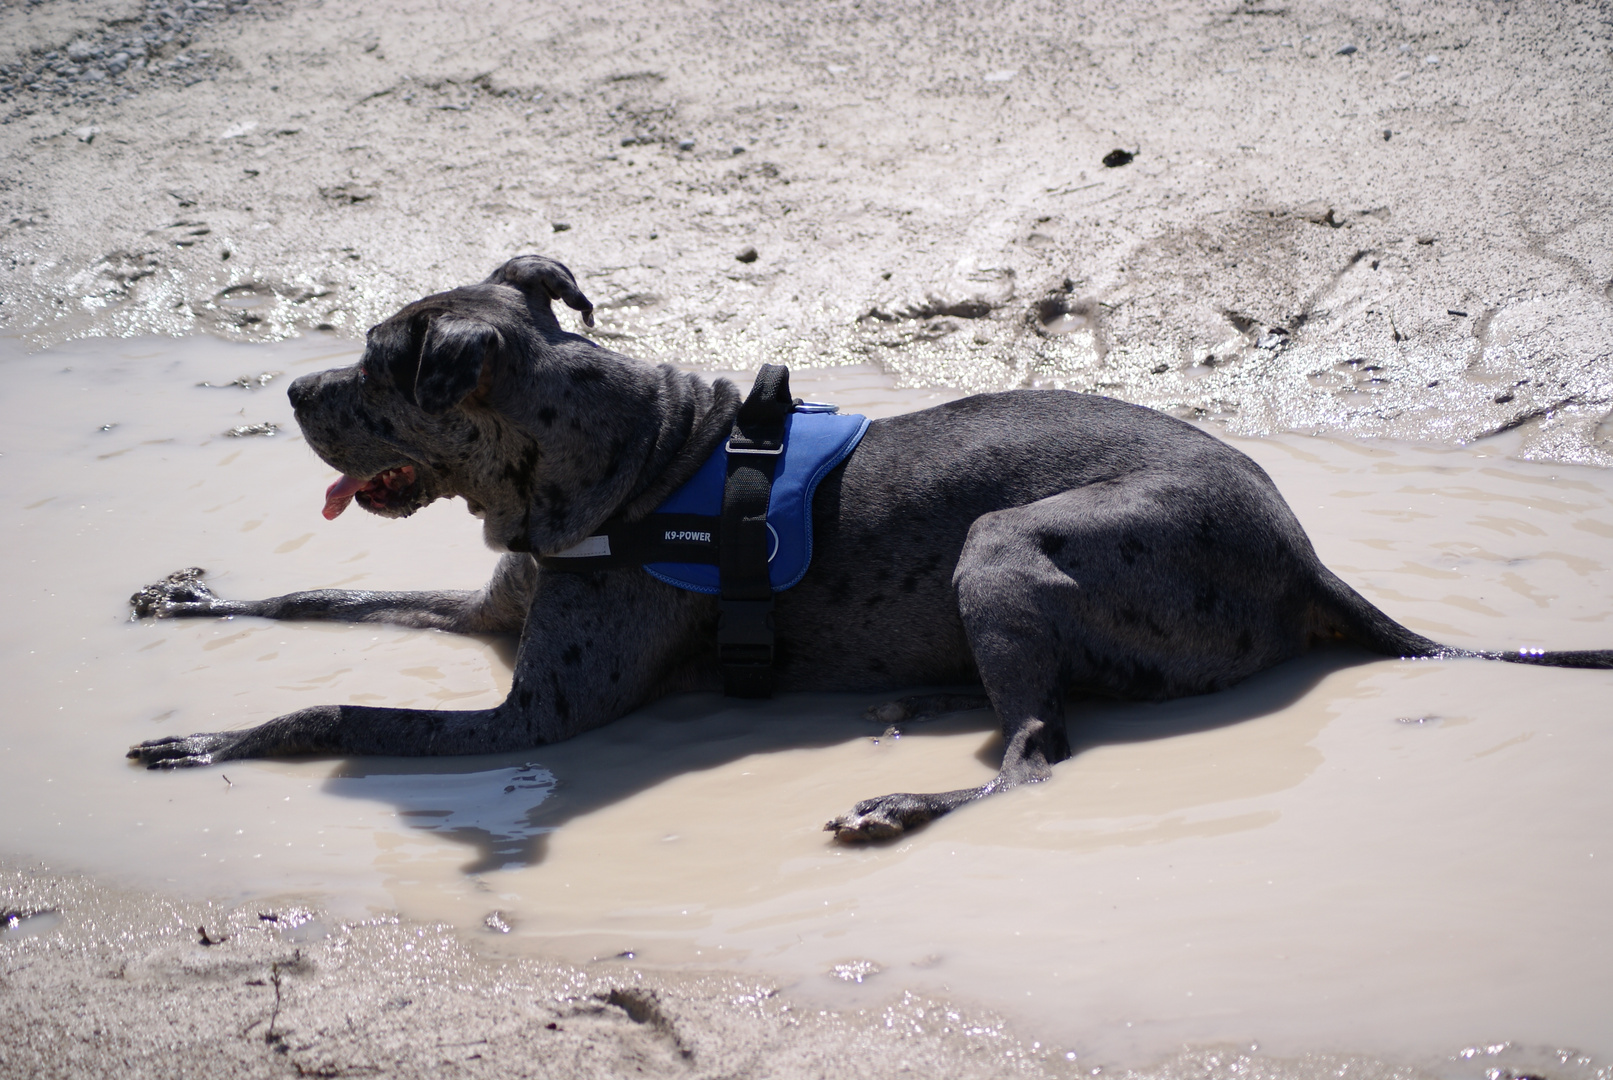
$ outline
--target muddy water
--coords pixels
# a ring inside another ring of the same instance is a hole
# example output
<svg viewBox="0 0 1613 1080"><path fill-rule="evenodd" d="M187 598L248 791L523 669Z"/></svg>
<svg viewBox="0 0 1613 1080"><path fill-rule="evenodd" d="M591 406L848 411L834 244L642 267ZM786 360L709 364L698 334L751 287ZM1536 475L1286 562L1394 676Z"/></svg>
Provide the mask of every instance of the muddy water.
<svg viewBox="0 0 1613 1080"><path fill-rule="evenodd" d="M835 848L820 824L863 796L974 785L990 775L999 746L983 711L887 733L858 719L873 698L820 695L741 705L709 695L670 699L573 743L500 758L237 763L175 774L146 773L122 761L125 745L153 735L240 726L319 702L468 707L498 702L509 682L509 643L387 628L229 621L129 623L124 597L172 569L200 564L222 595L255 596L313 587L476 587L495 561L459 503L434 505L408 521L319 517L328 471L297 437L282 389L293 375L351 361L351 346L326 339L247 347L199 340L89 342L0 358L0 526L7 538L1 590L7 699L0 734L0 852L139 884L227 898L312 895L339 913L382 909L449 920L494 948L661 963L736 964L777 974L805 999L844 1007L918 988L1001 1010L1022 1030L1090 1061L1145 1062L1184 1044L1228 1040L1279 1053L1327 1050L1423 1061L1505 1041L1613 1052L1613 944L1604 913L1613 888L1612 675L1470 662L1372 662L1348 652L1315 654L1218 696L1161 705L1078 704L1080 751L1048 784L989 800L887 848ZM1509 648L1613 646L1613 473L1511 461L1505 442L1437 449L1287 436L1238 444L1271 471L1334 570L1406 624L1450 644ZM878 416L949 396L893 389L873 371L796 373L796 390ZM223 434L259 422L281 425L271 437Z"/></svg>

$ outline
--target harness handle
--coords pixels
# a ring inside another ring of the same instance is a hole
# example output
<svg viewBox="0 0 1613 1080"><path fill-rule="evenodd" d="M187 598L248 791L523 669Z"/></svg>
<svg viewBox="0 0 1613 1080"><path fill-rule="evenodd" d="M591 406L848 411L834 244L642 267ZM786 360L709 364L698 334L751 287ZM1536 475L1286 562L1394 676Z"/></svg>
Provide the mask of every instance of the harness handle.
<svg viewBox="0 0 1613 1080"><path fill-rule="evenodd" d="M727 445L727 469L719 527L718 565L719 589L718 657L726 695L747 698L764 698L772 695L775 654L772 589L769 574L770 539L767 518L775 470L784 447L785 421L794 406L785 365L763 364L752 389L737 413L733 430Z"/></svg>

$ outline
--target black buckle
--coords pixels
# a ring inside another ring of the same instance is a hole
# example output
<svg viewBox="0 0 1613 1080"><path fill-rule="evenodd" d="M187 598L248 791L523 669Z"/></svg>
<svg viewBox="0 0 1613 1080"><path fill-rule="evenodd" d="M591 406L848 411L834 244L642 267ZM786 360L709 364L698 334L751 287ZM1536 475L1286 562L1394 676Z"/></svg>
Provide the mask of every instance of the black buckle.
<svg viewBox="0 0 1613 1080"><path fill-rule="evenodd" d="M763 440L754 440L744 439L737 435L728 440L725 451L730 454L778 456L784 452L782 443L771 439Z"/></svg>

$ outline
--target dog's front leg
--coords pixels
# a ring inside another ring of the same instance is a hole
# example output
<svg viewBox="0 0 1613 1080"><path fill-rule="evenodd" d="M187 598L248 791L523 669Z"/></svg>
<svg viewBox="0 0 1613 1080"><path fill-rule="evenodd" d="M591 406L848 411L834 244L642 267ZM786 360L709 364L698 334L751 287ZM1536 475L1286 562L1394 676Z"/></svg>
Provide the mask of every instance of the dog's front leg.
<svg viewBox="0 0 1613 1080"><path fill-rule="evenodd" d="M285 620L311 620L383 623L461 633L519 632L530 604L538 566L529 554L510 554L501 559L488 586L479 591L383 591L332 589L298 592L260 600L231 600L217 596L203 580L206 571L195 567L184 569L138 591L129 599L134 617L178 618L251 616Z"/></svg>
<svg viewBox="0 0 1613 1080"><path fill-rule="evenodd" d="M697 662L716 616L714 600L667 586L635 569L584 574L540 574L522 636L511 692L503 703L492 709L454 711L331 705L303 709L249 729L150 740L131 747L127 756L155 769L196 766L243 758L344 754L418 756L497 753L560 741L611 721L648 700L686 667Z"/></svg>

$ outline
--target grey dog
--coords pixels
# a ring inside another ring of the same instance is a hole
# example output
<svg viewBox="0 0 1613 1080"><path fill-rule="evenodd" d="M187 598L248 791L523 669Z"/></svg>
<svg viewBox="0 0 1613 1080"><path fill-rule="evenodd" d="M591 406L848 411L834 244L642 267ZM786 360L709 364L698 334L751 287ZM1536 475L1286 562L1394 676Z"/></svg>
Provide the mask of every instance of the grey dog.
<svg viewBox="0 0 1613 1080"><path fill-rule="evenodd" d="M1302 653L1314 643L1341 640L1386 657L1479 657L1567 667L1613 668L1613 651L1479 653L1442 646L1395 623L1325 568L1270 478L1249 458L1198 429L1158 412L1097 396L1041 389L982 395L873 422L855 451L820 483L812 509L814 556L804 580L775 597L777 689L874 692L926 685L981 685L1006 740L999 775L977 789L869 798L826 826L845 842L888 838L996 791L1044 779L1070 753L1064 707L1072 691L1152 701L1219 690ZM676 588L635 569L551 573L537 559L571 549L609 518L641 519L678 488L729 438L740 401L733 384L631 359L561 329L550 302L562 300L592 325L592 307L565 266L539 256L514 258L481 283L423 298L371 329L360 364L298 378L288 392L309 445L344 476L328 492L328 518L354 500L378 515L402 517L439 498L461 496L503 560L481 592L308 591L261 601L225 601L186 571L135 595L136 613L378 621L461 632L520 634L512 691L498 707L459 711L331 705L303 709L249 729L143 741L128 755L154 768L305 754L460 755L509 751L570 739L669 692L718 688L717 598ZM884 709L890 720L942 711L959 702L939 696L907 698Z"/></svg>

